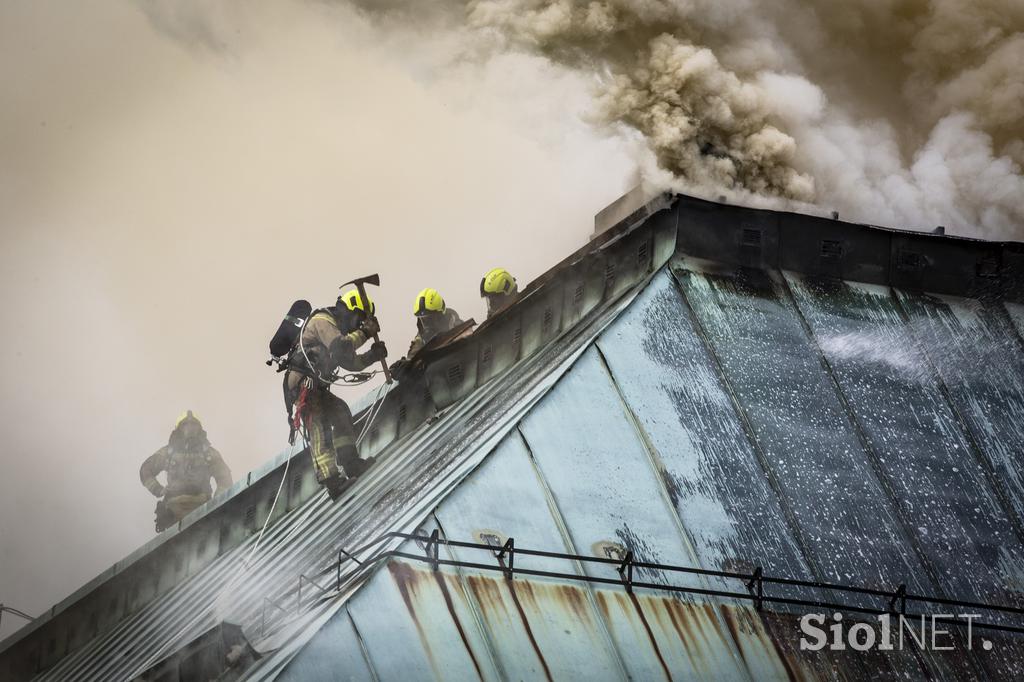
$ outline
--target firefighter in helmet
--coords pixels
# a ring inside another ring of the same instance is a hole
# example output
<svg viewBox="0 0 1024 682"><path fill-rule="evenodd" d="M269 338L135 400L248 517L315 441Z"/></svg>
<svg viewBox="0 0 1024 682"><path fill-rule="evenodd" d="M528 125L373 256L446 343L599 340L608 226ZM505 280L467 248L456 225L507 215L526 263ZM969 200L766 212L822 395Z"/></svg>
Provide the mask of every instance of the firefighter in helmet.
<svg viewBox="0 0 1024 682"><path fill-rule="evenodd" d="M483 277L480 284L480 294L486 301L488 319L514 303L519 299L519 292L516 280L508 271L502 268L493 268Z"/></svg>
<svg viewBox="0 0 1024 682"><path fill-rule="evenodd" d="M310 449L316 480L326 488L332 499L336 499L374 462L373 458L360 459L350 410L345 401L329 392L338 368L357 372L385 358L387 354L384 342L374 342L368 351L360 354L356 351L379 330L373 301L368 298L364 301L357 290L351 290L339 296L335 306L314 311L302 329L296 350L291 354L284 380L285 403L294 427L303 429Z"/></svg>
<svg viewBox="0 0 1024 682"><path fill-rule="evenodd" d="M436 289L426 288L417 294L414 304L414 312L417 324L417 334L411 344L407 355L410 359L435 337L454 328L463 322L456 311L446 305L442 297Z"/></svg>
<svg viewBox="0 0 1024 682"><path fill-rule="evenodd" d="M200 421L190 410L179 417L170 436L168 444L146 459L140 467L140 478L143 485L159 500L156 509L155 531L160 532L176 523L193 510L210 500L212 496L226 491L232 483L231 473L220 454L210 443ZM161 484L156 478L161 473L166 473L166 485ZM211 491L210 478L216 481L216 491Z"/></svg>

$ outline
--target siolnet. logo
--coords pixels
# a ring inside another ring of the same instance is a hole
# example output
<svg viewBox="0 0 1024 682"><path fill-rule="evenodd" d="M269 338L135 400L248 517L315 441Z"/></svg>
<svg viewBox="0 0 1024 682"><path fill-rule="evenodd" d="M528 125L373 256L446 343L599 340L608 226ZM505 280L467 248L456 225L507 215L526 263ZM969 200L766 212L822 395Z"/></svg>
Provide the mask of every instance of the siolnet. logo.
<svg viewBox="0 0 1024 682"><path fill-rule="evenodd" d="M877 616L873 624L869 619L845 623L841 612L832 614L831 624L825 626L828 619L826 614L816 613L803 615L800 619L800 628L802 635L799 645L800 650L818 651L827 647L834 651L850 649L857 651L877 650L882 651L902 651L905 647L936 651L960 649L972 650L975 646L973 623L978 614L935 614L910 617L885 614ZM959 626L965 631L965 637L956 637L951 630L943 628ZM981 648L987 652L994 646L990 640L981 639Z"/></svg>

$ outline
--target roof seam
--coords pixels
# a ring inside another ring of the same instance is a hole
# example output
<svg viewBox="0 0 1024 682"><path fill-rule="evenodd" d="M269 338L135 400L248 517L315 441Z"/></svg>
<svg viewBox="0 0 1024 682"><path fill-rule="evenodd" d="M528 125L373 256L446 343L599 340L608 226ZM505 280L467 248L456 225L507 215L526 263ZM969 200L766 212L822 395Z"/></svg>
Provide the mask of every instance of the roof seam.
<svg viewBox="0 0 1024 682"><path fill-rule="evenodd" d="M800 526L787 498L783 493L783 488L770 464L767 456L756 437L745 410L739 400L731 383L725 373L721 361L699 319L693 309L674 268L668 266L672 281L689 316L696 335L700 340L714 369L723 391L728 395L737 419L770 487L777 499L794 541L806 565L813 576L819 581L825 581L825 576L806 543L804 533Z"/></svg>
<svg viewBox="0 0 1024 682"><path fill-rule="evenodd" d="M481 613L481 609L476 596L468 586L463 570L463 566L456 564L454 568L460 587L471 610L474 622L493 667L502 680L509 681L508 675L496 654L496 650L491 633L484 623ZM430 515L439 530L441 535L445 539L450 539L437 514L437 506ZM450 560L458 560L451 545L443 545Z"/></svg>
<svg viewBox="0 0 1024 682"><path fill-rule="evenodd" d="M838 379L832 366L819 344L814 332L797 302L786 278L781 276L781 287L787 308L793 311L808 344L817 358L852 428L869 464L871 471L892 508L895 520L904 539L909 544L936 591L943 596L949 597L938 578L933 565L921 546L912 525L906 516L901 499L896 493L886 475L878 454L868 439L861 423Z"/></svg>
<svg viewBox="0 0 1024 682"><path fill-rule="evenodd" d="M1006 307L1006 302L1004 301L997 306L1000 311L996 314L1001 317L1011 330L1011 332L1018 342L1020 352L1024 355L1024 331L1015 324Z"/></svg>
<svg viewBox="0 0 1024 682"><path fill-rule="evenodd" d="M951 599L949 594L943 587L930 560L926 555L912 524L905 514L898 496L888 480L878 454L865 435L864 430L841 385L830 362L821 348L814 333L799 304L786 277L781 276L782 284L789 306L794 310L809 343L813 347L854 430L873 473L878 481L882 491L892 506L895 520L927 575L937 593ZM985 669L986 663L969 657L967 663L978 672L977 665ZM922 652L914 651L915 658L919 659L923 656ZM895 288L890 285L884 285L891 293ZM960 637L962 633L957 632L953 637Z"/></svg>
<svg viewBox="0 0 1024 682"><path fill-rule="evenodd" d="M1024 545L1024 521L1020 517L1017 510L1010 501L1011 497L999 476L996 475L994 466L977 441L967 421L953 399L948 386L938 368L914 331L909 312L896 294L894 287L889 287L889 294L907 329L907 335L927 364L933 375L939 392L954 417L956 424L969 446L975 459L981 468L999 503L1014 529L1019 541ZM1015 327L1010 320L1006 320L1013 333L1017 333Z"/></svg>
<svg viewBox="0 0 1024 682"><path fill-rule="evenodd" d="M363 637L358 628L346 604L344 608L345 616L347 618L355 633L358 645L364 659L370 672L374 682L380 682L380 678L373 663Z"/></svg>
<svg viewBox="0 0 1024 682"><path fill-rule="evenodd" d="M598 339L594 346L600 363L608 377L627 419L631 424L647 456L646 458L653 471L660 496L681 537L684 546L695 566L703 568L709 568L701 560L692 536L671 500L661 475L665 468L660 456L634 413L626 401L602 350ZM717 604L714 609L715 617L730 637L730 652L738 669L744 670L751 681L755 679L743 656L739 655L740 645L732 628L728 627ZM698 575L699 583L708 590L712 587L706 576ZM745 607L737 605L738 610Z"/></svg>
<svg viewBox="0 0 1024 682"><path fill-rule="evenodd" d="M536 475L550 513L566 548L573 554L580 554L571 537L567 525L545 475L535 457L526 436L522 431L521 425L517 425L516 430L526 450L529 463ZM593 585L586 581L584 588L591 608L597 619L601 624L602 634L606 639L607 646L613 654L623 680L630 679L623 654L611 633L611 628L598 604ZM584 575L584 570L581 564L574 560L573 565L577 573Z"/></svg>

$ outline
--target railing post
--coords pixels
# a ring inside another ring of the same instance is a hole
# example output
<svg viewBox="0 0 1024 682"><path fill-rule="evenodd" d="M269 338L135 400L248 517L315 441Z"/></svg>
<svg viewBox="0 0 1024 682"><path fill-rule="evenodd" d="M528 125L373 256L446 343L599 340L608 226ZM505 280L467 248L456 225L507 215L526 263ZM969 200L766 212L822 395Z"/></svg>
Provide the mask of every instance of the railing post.
<svg viewBox="0 0 1024 682"><path fill-rule="evenodd" d="M500 564L507 553L508 559L508 564L505 572L507 580L512 580L514 572L514 538L509 537L499 552L497 558Z"/></svg>
<svg viewBox="0 0 1024 682"><path fill-rule="evenodd" d="M622 577L627 593L633 594L633 571L634 557L633 553L630 549L626 554L622 562L617 569Z"/></svg>
<svg viewBox="0 0 1024 682"><path fill-rule="evenodd" d="M436 572L439 568L438 560L439 556L439 530L435 528L432 532L426 546L426 552L427 556L431 561L432 569Z"/></svg>
<svg viewBox="0 0 1024 682"><path fill-rule="evenodd" d="M899 601L900 605L899 614L904 617L906 613L906 584L900 584L894 593L892 598L890 601L890 612L895 613L896 602Z"/></svg>
<svg viewBox="0 0 1024 682"><path fill-rule="evenodd" d="M748 591L754 598L755 611L761 611L763 607L763 567L757 565L750 579L746 585Z"/></svg>

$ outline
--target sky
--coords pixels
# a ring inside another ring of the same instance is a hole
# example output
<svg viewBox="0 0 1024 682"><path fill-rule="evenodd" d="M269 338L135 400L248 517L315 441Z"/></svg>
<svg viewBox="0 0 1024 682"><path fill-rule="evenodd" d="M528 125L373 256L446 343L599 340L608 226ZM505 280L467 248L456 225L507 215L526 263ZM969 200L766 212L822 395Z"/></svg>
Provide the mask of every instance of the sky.
<svg viewBox="0 0 1024 682"><path fill-rule="evenodd" d="M165 443L179 413L192 408L238 479L285 448L287 435L279 376L264 364L269 340L293 299L333 304L339 283L378 272L382 287L372 293L392 359L403 355L414 333L413 298L422 287L435 287L463 317L484 318L477 282L490 267L505 266L525 283L585 242L593 227L593 215L636 182L632 143L591 130L580 118L588 98L585 82L567 73L557 94L537 92L533 83L563 78L541 59L522 57L477 70L431 68L446 59L425 37L396 49L393 39L342 7L273 3L258 11L217 17L224 41L201 26L155 18L125 0L79 3L15 0L0 5L0 288L4 313L0 425L0 601L37 615L152 537L154 498L139 484L138 466ZM5 614L0 635L9 635L20 622Z"/></svg>

